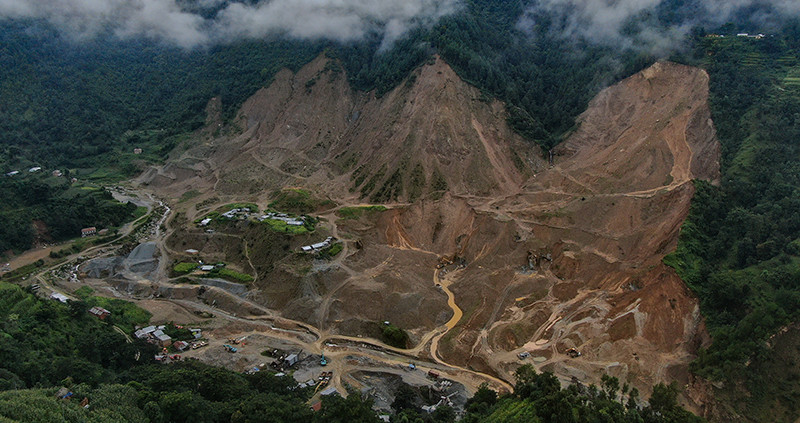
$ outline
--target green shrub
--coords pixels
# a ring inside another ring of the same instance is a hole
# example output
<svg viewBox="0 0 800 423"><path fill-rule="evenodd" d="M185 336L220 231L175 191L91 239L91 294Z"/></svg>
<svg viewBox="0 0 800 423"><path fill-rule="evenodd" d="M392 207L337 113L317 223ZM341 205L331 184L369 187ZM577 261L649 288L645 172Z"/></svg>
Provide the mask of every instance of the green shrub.
<svg viewBox="0 0 800 423"><path fill-rule="evenodd" d="M189 273L197 269L199 265L197 263L187 262L177 263L173 268L173 272L176 274L181 275Z"/></svg>
<svg viewBox="0 0 800 423"><path fill-rule="evenodd" d="M409 337L406 331L392 324L386 325L382 323L382 337L384 342L389 345L399 348L406 348L409 341Z"/></svg>

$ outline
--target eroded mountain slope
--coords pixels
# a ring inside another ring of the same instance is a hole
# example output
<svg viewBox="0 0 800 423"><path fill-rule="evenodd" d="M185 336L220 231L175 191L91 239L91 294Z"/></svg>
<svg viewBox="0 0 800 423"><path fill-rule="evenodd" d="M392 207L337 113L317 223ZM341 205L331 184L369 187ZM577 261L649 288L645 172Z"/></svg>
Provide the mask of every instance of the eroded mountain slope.
<svg viewBox="0 0 800 423"><path fill-rule="evenodd" d="M175 198L192 189L201 193L180 206L190 220L203 214L208 202L251 200L265 206L276 187L302 186L346 206L372 201L390 204L390 209L347 220L334 211L325 212L324 230L344 240L346 250L332 262L316 261L303 273L278 263L259 273L250 296L292 319L302 320L332 334L374 336L373 322L389 320L409 330L418 347L411 351L509 379L519 362L517 353L529 351L538 368L553 371L563 378L596 383L602 374L614 375L646 392L655 381L688 381L688 364L706 337L696 301L674 272L660 261L674 249L693 194L692 178L717 180L719 150L708 108L708 76L700 69L662 62L602 92L579 119L578 129L554 151L554 166L548 166L537 149L508 130L502 103L481 101L480 93L463 82L440 60L420 68L408 82L381 98L352 91L335 63L321 57L295 75L285 71L244 105L230 135L212 136L177 156L171 164L146 174L143 180L163 194ZM456 307L452 311L438 283L453 291ZM444 326L455 312L455 327L444 334ZM583 354L575 359L567 354L572 347ZM304 241L288 242L293 249ZM294 260L288 249L284 260Z"/></svg>
<svg viewBox="0 0 800 423"><path fill-rule="evenodd" d="M270 86L259 91L244 104L235 121L241 133L209 139L174 158L167 167L147 173L142 180L177 196L190 189L208 190L212 185L217 195L256 196L287 185L299 185L341 199L361 199L377 202L411 201L447 190L458 194L490 196L514 192L540 160L536 152L505 124L505 111L499 102L486 100L478 90L461 81L447 65L438 59L417 70L407 82L381 98L353 91L337 62L320 57L296 73L281 71Z"/></svg>

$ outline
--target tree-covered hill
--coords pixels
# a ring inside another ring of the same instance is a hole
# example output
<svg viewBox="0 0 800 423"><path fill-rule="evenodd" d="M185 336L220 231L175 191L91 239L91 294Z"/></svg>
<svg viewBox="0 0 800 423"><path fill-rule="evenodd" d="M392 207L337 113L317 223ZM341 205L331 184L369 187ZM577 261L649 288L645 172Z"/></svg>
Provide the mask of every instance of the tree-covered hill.
<svg viewBox="0 0 800 423"><path fill-rule="evenodd" d="M94 226L99 229L119 227L125 222L131 219L136 208L134 204L117 202L109 192L97 187L80 183L72 183L68 173L64 176L56 177L46 170L31 173L24 169L20 174L0 177L0 219L4 224L0 226L0 254L10 250L19 251L29 249L37 237L46 242L61 241L80 236L82 228ZM34 230L33 221L38 221L40 234Z"/></svg>
<svg viewBox="0 0 800 423"><path fill-rule="evenodd" d="M725 382L728 404L738 412L756 421L796 419L800 410L800 374L792 363L774 362L781 348L772 337L800 320L800 83L800 25L794 23L763 39L734 36L733 29L698 38L696 56L709 73L712 116L723 148L721 187L698 182L689 218L682 229L678 250L664 260L674 267L698 297L713 340L711 347L703 351L694 366L695 372L713 380Z"/></svg>

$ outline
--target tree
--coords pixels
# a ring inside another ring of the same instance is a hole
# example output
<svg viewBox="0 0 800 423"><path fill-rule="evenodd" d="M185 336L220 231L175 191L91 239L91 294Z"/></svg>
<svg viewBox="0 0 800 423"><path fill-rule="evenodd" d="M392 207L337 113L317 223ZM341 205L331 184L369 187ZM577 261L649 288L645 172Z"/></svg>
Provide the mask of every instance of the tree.
<svg viewBox="0 0 800 423"><path fill-rule="evenodd" d="M347 398L343 398L337 395L330 395L323 397L321 410L314 415L313 422L318 423L379 423L380 419L372 408L373 403L372 399L362 400L359 394L355 392L349 392Z"/></svg>

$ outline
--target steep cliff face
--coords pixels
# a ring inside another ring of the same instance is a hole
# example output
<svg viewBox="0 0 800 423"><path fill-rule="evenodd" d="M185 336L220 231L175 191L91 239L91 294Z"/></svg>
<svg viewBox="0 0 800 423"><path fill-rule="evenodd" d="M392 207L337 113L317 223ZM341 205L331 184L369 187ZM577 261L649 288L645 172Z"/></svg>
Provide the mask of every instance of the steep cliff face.
<svg viewBox="0 0 800 423"><path fill-rule="evenodd" d="M719 176L719 150L708 107L708 76L700 69L662 62L601 92L579 119L578 129L554 151L554 164L550 167L539 150L507 128L503 104L486 100L439 59L420 68L405 83L381 98L352 90L337 63L321 57L295 74L285 71L245 103L235 120L235 128L221 128L222 135L206 136L162 168L152 170L141 179L166 196L177 198L192 189L201 194L182 206L190 218L197 217L200 202L248 200L266 204L274 189L297 185L346 206L369 202L389 204L389 210L351 221L326 213L331 232L346 240L348 247L336 261L303 274L264 273L255 282L278 312L335 333L361 335L372 321L390 319L411 332L413 340L429 342L432 333L454 314L464 313L454 328L432 345L432 353L452 363L510 379L521 351L528 351L539 369L552 371L564 379L597 382L602 374L612 374L646 392L656 381L688 382L688 364L701 344L708 341L697 303L675 272L660 262L675 246L694 191L691 179L716 180ZM459 310L451 309L437 283L448 284ZM573 348L582 355L571 359Z"/></svg>

